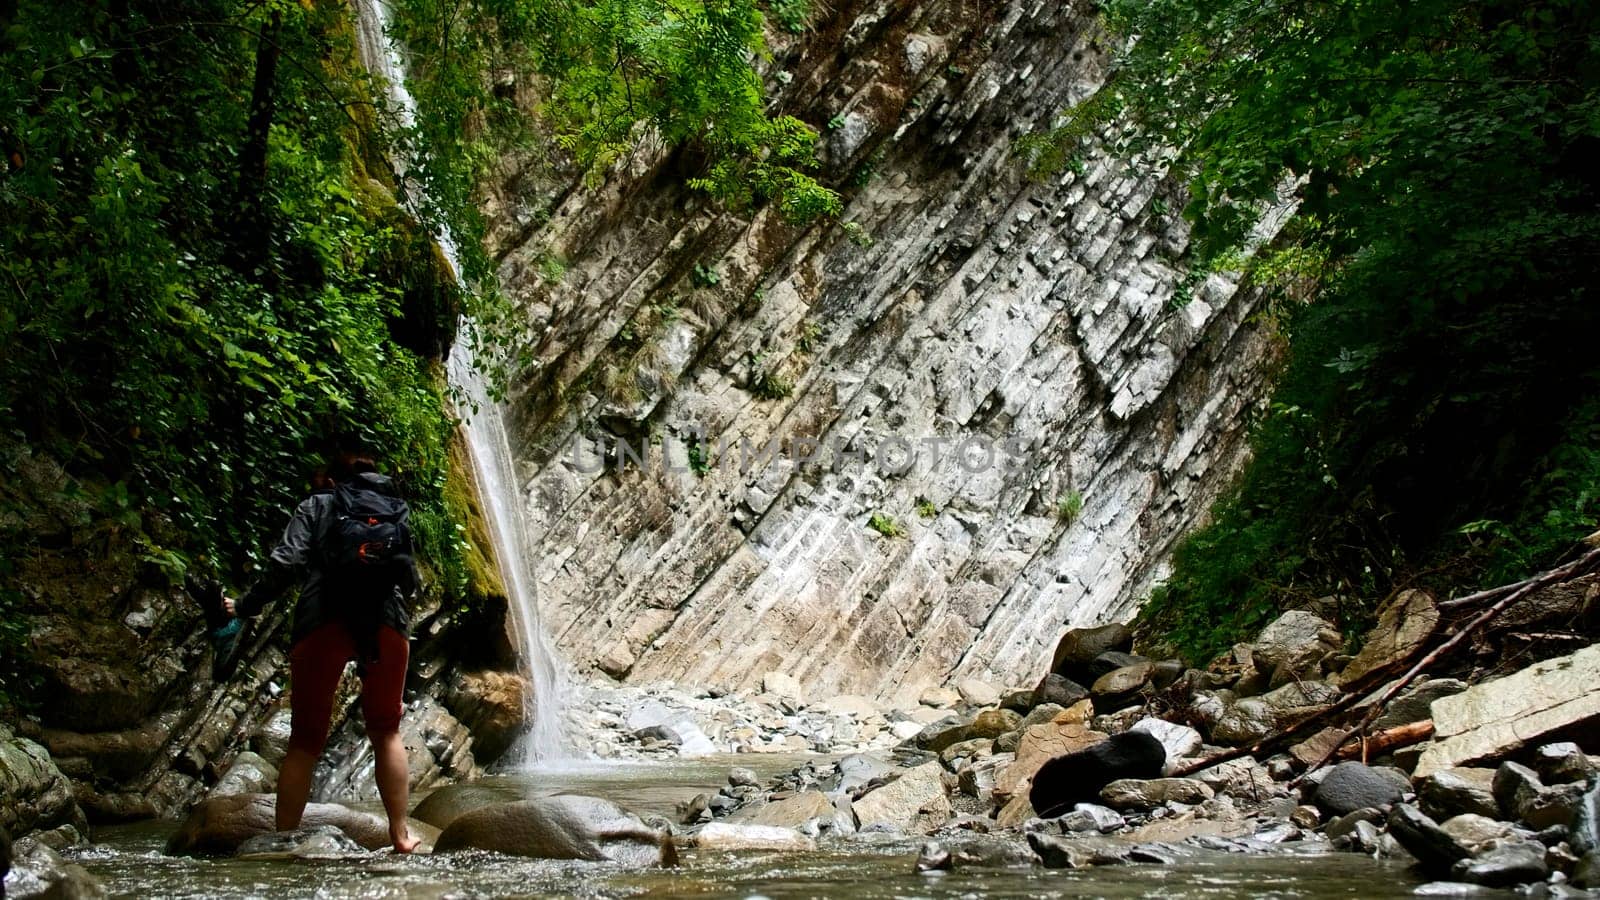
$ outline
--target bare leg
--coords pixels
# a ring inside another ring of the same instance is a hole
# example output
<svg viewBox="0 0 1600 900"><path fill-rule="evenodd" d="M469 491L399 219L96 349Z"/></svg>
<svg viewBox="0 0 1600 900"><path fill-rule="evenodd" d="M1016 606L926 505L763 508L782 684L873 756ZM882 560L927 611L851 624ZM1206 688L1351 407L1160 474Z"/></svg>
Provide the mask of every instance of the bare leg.
<svg viewBox="0 0 1600 900"><path fill-rule="evenodd" d="M400 853L409 853L415 850L421 840L409 836L407 824L409 782L410 776L406 751L398 731L370 736L376 762L376 781L390 825L390 837L395 850Z"/></svg>
<svg viewBox="0 0 1600 900"><path fill-rule="evenodd" d="M281 832L294 830L299 828L310 791L313 771L319 755L291 745L279 768L275 822L277 830Z"/></svg>

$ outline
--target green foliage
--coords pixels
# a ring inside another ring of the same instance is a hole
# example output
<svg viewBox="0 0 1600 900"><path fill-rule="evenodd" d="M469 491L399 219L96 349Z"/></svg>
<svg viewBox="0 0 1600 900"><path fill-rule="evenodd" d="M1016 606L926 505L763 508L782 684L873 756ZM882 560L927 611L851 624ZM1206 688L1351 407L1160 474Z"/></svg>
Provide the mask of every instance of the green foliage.
<svg viewBox="0 0 1600 900"><path fill-rule="evenodd" d="M775 400L782 399L792 396L795 386L792 380L783 376L772 369L764 368L757 372L752 381L750 388L751 393L757 398L763 400Z"/></svg>
<svg viewBox="0 0 1600 900"><path fill-rule="evenodd" d="M896 538L904 536L907 532L904 526L892 517L881 513L873 513L869 518L867 525L872 530L887 538Z"/></svg>
<svg viewBox="0 0 1600 900"><path fill-rule="evenodd" d="M808 319L802 322L795 346L801 353L810 354L815 348L823 332L822 326L813 320Z"/></svg>
<svg viewBox="0 0 1600 900"><path fill-rule="evenodd" d="M689 470L699 477L703 477L710 473L713 465L708 453L704 440L697 438L688 438L684 442Z"/></svg>
<svg viewBox="0 0 1600 900"><path fill-rule="evenodd" d="M1068 525L1075 523L1081 514L1084 503L1084 497L1080 491L1074 489L1069 491L1058 499L1055 506L1057 518Z"/></svg>
<svg viewBox="0 0 1600 900"><path fill-rule="evenodd" d="M769 0L766 14L787 31L798 34L804 32L809 25L813 13L811 0Z"/></svg>
<svg viewBox="0 0 1600 900"><path fill-rule="evenodd" d="M109 485L98 505L139 540L146 562L174 577L199 558L237 578L281 527L332 435L352 435L378 447L415 505L424 555L447 570L461 543L442 505L445 454L452 426L443 413L442 377L429 357L454 328L460 300L430 241L369 173L361 145L384 140L352 112L370 108L365 78L348 68L352 54L342 8L332 5L184 0L174 3L19 3L9 24L0 58L0 137L7 162L0 195L0 414L33 446L87 485ZM283 55L272 83L276 112L267 140L260 221L240 221L241 152L261 34L274 14L282 23L271 42ZM26 551L31 536L6 530L2 555ZM166 539L145 533L152 514L171 525Z"/></svg>
<svg viewBox="0 0 1600 900"><path fill-rule="evenodd" d="M783 217L798 224L839 212L839 197L808 174L815 169L815 132L793 117L768 115L754 60L766 54L762 12L753 0L402 0L397 5L400 33L413 56L413 89L421 109L419 141L439 157L425 159L429 186L454 221L475 221L471 190L502 143L537 140L538 128L523 116L514 97L493 93L485 72L503 73L540 84L542 122L592 179L598 179L651 132L671 146L690 145L708 162L689 184L736 206L774 201ZM792 1L773 11L784 21L799 10Z"/></svg>
<svg viewBox="0 0 1600 900"><path fill-rule="evenodd" d="M1023 148L1036 172L1058 171L1097 151L1103 124L1118 116L1130 124L1107 150L1132 158L1157 159L1163 146L1181 148L1172 170L1189 183L1196 272L1240 267L1277 297L1270 315L1289 343L1273 406L1253 433L1254 461L1206 527L1178 548L1173 577L1148 606L1145 620L1197 658L1218 651L1289 606L1331 596L1347 629L1358 627L1385 596L1405 585L1450 592L1545 567L1595 524L1600 483L1593 441L1600 358L1591 348L1600 318L1594 299L1600 196L1592 160L1600 139L1598 10L1586 3L1435 0L1397 5L1345 2L1290 9L1241 0L1113 0L1105 18L1127 41L1112 84ZM1264 206L1291 184L1300 203L1300 220L1264 255L1238 253Z"/></svg>
<svg viewBox="0 0 1600 900"><path fill-rule="evenodd" d="M721 276L714 268L708 267L701 263L696 263L691 274L691 279L696 287L713 287L721 282Z"/></svg>
<svg viewBox="0 0 1600 900"><path fill-rule="evenodd" d="M924 497L918 497L916 504L915 509L920 518L930 519L938 516L938 510L935 504L930 500Z"/></svg>

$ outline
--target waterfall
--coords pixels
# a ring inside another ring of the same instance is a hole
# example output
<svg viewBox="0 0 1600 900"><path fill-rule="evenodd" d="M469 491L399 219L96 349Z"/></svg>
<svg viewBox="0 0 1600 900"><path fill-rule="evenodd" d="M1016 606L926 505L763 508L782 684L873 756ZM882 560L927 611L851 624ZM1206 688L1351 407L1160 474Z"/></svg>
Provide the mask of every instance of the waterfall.
<svg viewBox="0 0 1600 900"><path fill-rule="evenodd" d="M497 561L520 642L522 662L531 687L527 711L529 727L519 749L525 765L566 755L561 725L561 710L568 688L563 669L539 618L523 516L508 437L500 404L491 398L478 368L468 320L448 356L447 369L450 384L464 401L464 436L475 474L481 509L489 521ZM389 34L389 12L383 0L352 0L358 49L365 66L386 91L389 110L398 117L401 130L408 131L415 125L415 101L405 84L405 62L400 48ZM447 228L440 228L434 238L459 278L458 249ZM403 160L395 160L400 179L405 180ZM419 186L406 182L412 197Z"/></svg>

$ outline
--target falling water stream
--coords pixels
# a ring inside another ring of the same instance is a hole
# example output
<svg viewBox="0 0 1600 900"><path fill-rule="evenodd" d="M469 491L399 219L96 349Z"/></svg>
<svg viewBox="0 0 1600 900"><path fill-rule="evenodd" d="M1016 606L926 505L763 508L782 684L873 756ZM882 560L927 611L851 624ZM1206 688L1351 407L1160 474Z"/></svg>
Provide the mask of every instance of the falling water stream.
<svg viewBox="0 0 1600 900"><path fill-rule="evenodd" d="M563 667L540 621L517 479L501 404L491 397L474 353L477 343L466 333L453 345L447 364L448 380L458 395L464 416L464 437L472 463L480 505L491 527L496 558L521 645L521 659L531 687L527 711L529 726L523 743L516 749L525 765L559 759L569 753L562 731L562 707L570 689ZM352 0L359 50L363 63L385 90L389 108L403 133L415 125L416 103L405 83L405 55L389 33L389 13L384 0ZM447 228L440 227L434 236L452 269L459 274L458 248ZM412 197L421 187L406 178L404 160L396 160L396 168ZM469 320L462 330L473 327Z"/></svg>

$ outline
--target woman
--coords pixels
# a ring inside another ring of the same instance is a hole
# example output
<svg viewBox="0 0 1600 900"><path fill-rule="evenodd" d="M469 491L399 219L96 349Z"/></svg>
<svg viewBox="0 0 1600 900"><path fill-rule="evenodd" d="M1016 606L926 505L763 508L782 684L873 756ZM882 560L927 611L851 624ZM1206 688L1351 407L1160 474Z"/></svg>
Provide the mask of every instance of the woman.
<svg viewBox="0 0 1600 900"><path fill-rule="evenodd" d="M229 615L252 618L297 580L300 587L292 631L290 704L292 728L288 752L279 769L275 818L279 831L298 829L310 791L313 770L327 741L336 689L347 663L355 659L362 682L361 705L376 764L376 782L388 817L391 842L398 853L411 853L420 842L407 833L409 767L399 732L408 659L409 597L418 588L405 502L367 454L341 453L329 472L331 483L319 482L312 495L300 503L274 550L267 571L243 598L223 600Z"/></svg>

